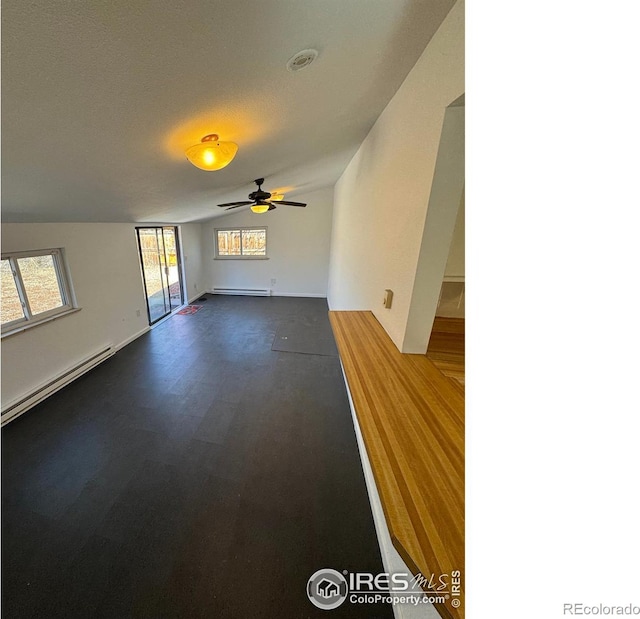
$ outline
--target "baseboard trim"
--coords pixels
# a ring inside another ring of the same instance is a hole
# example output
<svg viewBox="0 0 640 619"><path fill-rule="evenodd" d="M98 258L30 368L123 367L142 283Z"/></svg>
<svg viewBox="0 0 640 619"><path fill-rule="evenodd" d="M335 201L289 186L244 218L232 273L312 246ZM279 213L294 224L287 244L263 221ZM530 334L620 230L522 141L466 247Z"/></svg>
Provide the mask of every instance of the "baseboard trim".
<svg viewBox="0 0 640 619"><path fill-rule="evenodd" d="M263 296L267 297L272 295L271 289L247 288L216 287L214 287L209 293L214 295L237 296Z"/></svg>
<svg viewBox="0 0 640 619"><path fill-rule="evenodd" d="M315 293L310 293L288 292L277 292L272 290L270 296L275 297L285 297L308 298L327 298L327 294ZM202 296L202 294L209 294L217 296L222 296L224 295L219 295L211 290L206 291L197 296ZM232 296L242 296L240 295L229 295ZM254 296L252 295L246 295L249 296Z"/></svg>
<svg viewBox="0 0 640 619"><path fill-rule="evenodd" d="M199 293L194 296L188 301L187 305L189 305L193 304L194 301L201 297L205 294L211 294L207 291L205 291Z"/></svg>
<svg viewBox="0 0 640 619"><path fill-rule="evenodd" d="M272 292L272 296L283 297L311 298L327 298L326 294L314 293L301 293L293 292L295 293L281 292Z"/></svg>
<svg viewBox="0 0 640 619"><path fill-rule="evenodd" d="M133 335L128 338L118 345L114 347L114 351L116 352L123 348L127 345L131 343L138 338L150 331L150 327L146 325L146 327L142 329Z"/></svg>
<svg viewBox="0 0 640 619"><path fill-rule="evenodd" d="M115 354L115 348L107 344L102 350L98 351L74 364L47 381L37 386L29 392L15 399L3 408L1 418L1 426L6 425L69 384Z"/></svg>
<svg viewBox="0 0 640 619"><path fill-rule="evenodd" d="M79 363L77 369L71 368L62 373L57 375L46 383L34 389L30 393L15 399L4 408L3 413L4 417L1 421L2 426L13 421L60 390L65 388L82 375L89 372L123 348L149 331L151 327L147 326L117 345L108 348L109 352L106 356L94 355L96 358L100 357L95 363L91 363L91 358ZM24 401L24 405L17 409L16 413L8 416L7 411L15 406L15 402ZM86 368L79 368L83 363L87 363ZM42 393L38 395L39 390Z"/></svg>

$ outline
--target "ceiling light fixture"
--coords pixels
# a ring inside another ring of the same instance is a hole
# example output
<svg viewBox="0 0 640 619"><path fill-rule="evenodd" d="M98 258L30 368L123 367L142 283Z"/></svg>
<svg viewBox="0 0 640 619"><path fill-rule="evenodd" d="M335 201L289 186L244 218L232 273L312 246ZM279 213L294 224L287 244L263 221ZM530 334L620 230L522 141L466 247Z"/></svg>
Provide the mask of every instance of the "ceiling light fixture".
<svg viewBox="0 0 640 619"><path fill-rule="evenodd" d="M212 171L221 169L228 165L234 158L238 149L238 145L232 142L220 142L218 134L210 134L203 137L200 143L190 147L186 151L186 158L195 166L206 171Z"/></svg>
<svg viewBox="0 0 640 619"><path fill-rule="evenodd" d="M274 192L272 193L271 194L270 201L280 201L284 199L284 194L278 192Z"/></svg>
<svg viewBox="0 0 640 619"><path fill-rule="evenodd" d="M270 203L263 200L258 200L257 203L251 206L251 210L255 213L261 214L267 212L271 206L271 204Z"/></svg>

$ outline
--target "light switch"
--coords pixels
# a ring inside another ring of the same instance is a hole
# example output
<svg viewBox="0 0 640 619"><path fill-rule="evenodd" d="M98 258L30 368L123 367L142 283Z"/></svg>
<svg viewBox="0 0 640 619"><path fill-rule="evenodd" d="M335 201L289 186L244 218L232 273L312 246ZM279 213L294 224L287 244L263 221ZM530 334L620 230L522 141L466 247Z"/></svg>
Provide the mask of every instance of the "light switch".
<svg viewBox="0 0 640 619"><path fill-rule="evenodd" d="M386 289L385 292L383 302L385 308L391 308L393 296L393 291L389 289Z"/></svg>

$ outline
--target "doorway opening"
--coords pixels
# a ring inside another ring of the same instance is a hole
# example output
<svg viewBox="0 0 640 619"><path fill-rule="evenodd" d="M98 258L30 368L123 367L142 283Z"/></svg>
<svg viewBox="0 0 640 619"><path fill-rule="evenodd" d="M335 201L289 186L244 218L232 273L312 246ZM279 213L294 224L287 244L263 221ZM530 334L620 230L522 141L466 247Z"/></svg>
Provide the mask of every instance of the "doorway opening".
<svg viewBox="0 0 640 619"><path fill-rule="evenodd" d="M179 240L177 228L172 226L136 227L149 323L152 325L168 315L183 304L183 290Z"/></svg>
<svg viewBox="0 0 640 619"><path fill-rule="evenodd" d="M427 350L430 337L439 302L443 279L447 270L447 265L458 213L463 199L465 179L465 107L463 94L445 109L440 138L429 198L409 311L402 348L402 353L424 354ZM461 247L455 256L456 270L463 269L464 258ZM464 283L464 269L459 273Z"/></svg>

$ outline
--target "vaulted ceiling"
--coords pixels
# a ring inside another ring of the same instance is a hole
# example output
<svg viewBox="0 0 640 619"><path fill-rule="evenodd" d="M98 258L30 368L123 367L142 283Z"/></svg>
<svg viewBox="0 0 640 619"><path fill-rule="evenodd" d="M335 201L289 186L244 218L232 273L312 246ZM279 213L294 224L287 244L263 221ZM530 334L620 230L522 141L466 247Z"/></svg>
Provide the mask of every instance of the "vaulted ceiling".
<svg viewBox="0 0 640 619"><path fill-rule="evenodd" d="M2 0L2 220L28 222L195 222L225 213L216 203L246 199L256 177L266 177L265 190L286 190L286 198L334 184L375 121L402 82L453 5L453 0L154 0ZM229 166L217 172L200 171L185 160L184 150L209 132L239 144L238 154ZM299 72L287 72L286 63L297 51L314 47L320 54L314 63ZM393 135L383 147L393 147Z"/></svg>

